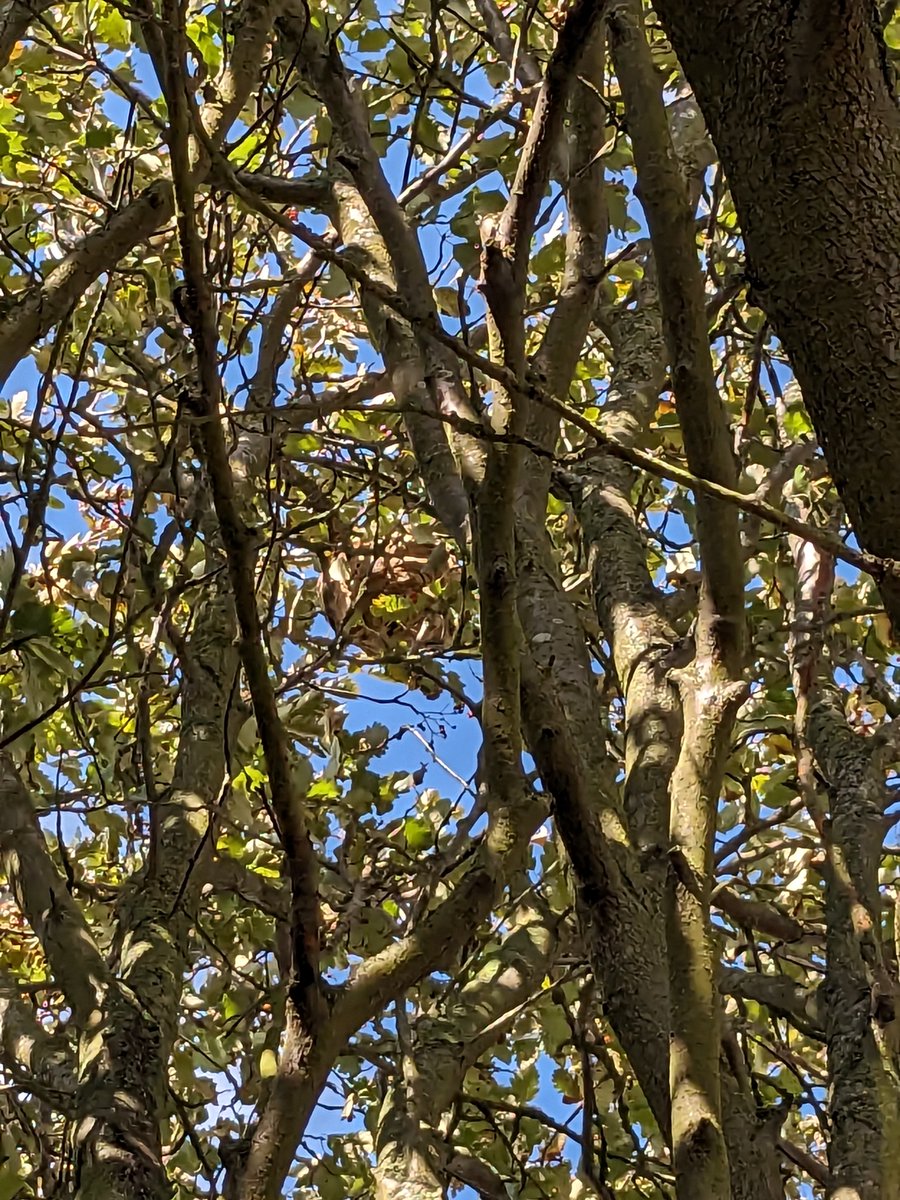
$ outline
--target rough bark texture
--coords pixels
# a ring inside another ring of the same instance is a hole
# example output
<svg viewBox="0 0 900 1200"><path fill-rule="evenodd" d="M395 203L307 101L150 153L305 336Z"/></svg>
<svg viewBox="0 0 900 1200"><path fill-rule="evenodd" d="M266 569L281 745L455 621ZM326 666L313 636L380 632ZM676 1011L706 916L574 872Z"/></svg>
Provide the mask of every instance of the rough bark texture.
<svg viewBox="0 0 900 1200"><path fill-rule="evenodd" d="M881 765L871 743L848 728L839 699L826 689L809 711L809 739L828 784L831 812L826 848L827 971L822 991L831 1086L829 1164L834 1180L830 1195L843 1200L852 1196L864 1200L897 1200L900 1193L900 988L886 958L882 935L878 876L884 833L884 810L888 801Z"/></svg>
<svg viewBox="0 0 900 1200"><path fill-rule="evenodd" d="M890 559L900 559L900 372L895 336L900 323L900 241L900 114L885 68L885 52L872 0L801 0L659 0L656 8L696 94L732 188L747 247L752 296L765 309L788 352L836 484L863 546ZM900 585L885 581L881 590L895 626L900 618Z"/></svg>
<svg viewBox="0 0 900 1200"><path fill-rule="evenodd" d="M883 937L879 877L889 796L885 786L883 750L877 739L866 738L850 729L840 694L832 687L823 661L823 628L817 619L826 610L834 583L834 560L809 543L792 536L790 542L796 573L793 606L798 625L788 644L796 699L795 731L801 792L823 841L827 970L811 1010L817 1024L822 1024L828 1052L831 1131L828 1152L830 1175L825 1181L828 1195L839 1200L893 1200L900 1194L898 1050L898 988L895 971ZM800 493L790 504L805 517L809 517L809 501ZM819 780L825 784L828 799L820 795Z"/></svg>

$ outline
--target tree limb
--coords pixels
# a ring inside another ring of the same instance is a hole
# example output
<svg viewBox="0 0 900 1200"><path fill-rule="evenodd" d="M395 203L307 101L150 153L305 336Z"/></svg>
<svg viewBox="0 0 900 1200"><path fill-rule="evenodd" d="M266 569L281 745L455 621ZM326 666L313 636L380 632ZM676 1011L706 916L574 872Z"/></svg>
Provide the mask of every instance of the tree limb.
<svg viewBox="0 0 900 1200"><path fill-rule="evenodd" d="M62 1036L49 1034L38 1022L32 1009L23 1001L18 983L0 970L0 1061L18 1087L31 1092L71 1115L75 1115L78 1079L70 1047Z"/></svg>
<svg viewBox="0 0 900 1200"><path fill-rule="evenodd" d="M520 83L527 87L539 83L542 77L540 68L533 55L512 38L508 24L494 0L473 0L474 5L483 24L485 36L504 62L509 66Z"/></svg>
<svg viewBox="0 0 900 1200"><path fill-rule="evenodd" d="M94 1017L98 1017L108 973L106 965L88 928L81 910L51 858L30 797L9 754L0 751L0 862L17 903L39 940L53 975L71 1006L75 1025L85 1031Z"/></svg>
<svg viewBox="0 0 900 1200"><path fill-rule="evenodd" d="M678 1200L729 1200L730 1178L723 1128L719 1078L720 1044L714 954L708 927L717 800L733 722L745 692L741 677L744 641L743 592L744 571L736 512L705 496L697 496L697 527L702 577L693 663L673 675L681 694L684 722L681 750L671 778L669 831L671 840L667 924L672 1029L671 1058L672 1139ZM671 138L660 88L643 28L643 5L634 0L617 7L610 16L611 51L626 107L638 181L637 188L650 230L673 386L689 467L734 490L737 478L727 423L717 392L710 355L704 291L697 253L692 207Z"/></svg>
<svg viewBox="0 0 900 1200"><path fill-rule="evenodd" d="M52 0L11 0L3 8L0 18L0 70L6 67L17 44L25 37L32 22L52 6Z"/></svg>
<svg viewBox="0 0 900 1200"><path fill-rule="evenodd" d="M152 183L133 201L111 216L104 226L90 234L53 269L40 284L26 290L0 323L0 387L29 348L49 332L72 306L104 272L111 271L128 252L146 240L174 215L174 194L171 182L166 178ZM204 109L202 118L208 139L214 144L220 144L255 83L277 6L277 0L243 0L234 18L241 33L231 65L224 74L214 101Z"/></svg>
<svg viewBox="0 0 900 1200"><path fill-rule="evenodd" d="M791 361L834 481L863 549L885 558L900 558L900 413L891 398L900 388L895 332L900 320L895 257L884 248L893 245L900 202L900 134L897 122L897 101L875 0L851 0L845 5L769 0L659 0L656 9L703 111L733 195L746 247L752 299L766 312ZM895 624L900 620L900 582L893 574L880 581L885 604ZM849 262L841 249L847 244L855 248Z"/></svg>
<svg viewBox="0 0 900 1200"><path fill-rule="evenodd" d="M311 1037L325 1014L318 976L319 924L317 885L318 870L299 798L295 793L288 738L279 714L265 655L256 595L254 540L239 511L230 461L221 422L221 385L218 366L218 331L214 302L205 272L204 256L195 216L194 183L190 159L191 107L186 85L182 18L175 0L166 0L168 70L162 82L170 112L170 148L190 326L196 351L202 404L201 431L215 509L225 551L241 639L239 652L250 691L267 768L273 807L285 853L291 885L292 973L288 988L292 1011Z"/></svg>
<svg viewBox="0 0 900 1200"><path fill-rule="evenodd" d="M224 181L252 207L280 227L296 236L326 261L337 266L353 281L368 287L386 307L402 316L422 334L454 352L460 360L507 389L551 409L584 433L604 452L657 478L665 479L751 514L781 530L795 532L881 582L889 578L900 580L900 562L857 550L826 530L817 529L751 494L742 493L683 467L608 438L599 425L582 416L575 408L551 395L534 379L519 380L505 365L492 361L449 333L435 320L419 321L401 296L379 285L347 257L330 247L327 240L268 206L238 181L224 159L220 155L215 163ZM457 418L453 412L444 412L440 417L452 425Z"/></svg>

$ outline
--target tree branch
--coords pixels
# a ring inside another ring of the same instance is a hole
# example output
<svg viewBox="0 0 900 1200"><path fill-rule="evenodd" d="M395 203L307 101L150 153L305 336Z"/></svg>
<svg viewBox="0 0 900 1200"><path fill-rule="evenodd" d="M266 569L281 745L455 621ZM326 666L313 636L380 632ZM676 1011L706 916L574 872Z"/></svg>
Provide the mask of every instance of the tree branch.
<svg viewBox="0 0 900 1200"><path fill-rule="evenodd" d="M755 929L779 941L788 942L797 941L804 937L805 931L803 925L776 906L740 896L732 887L720 885L713 892L712 903L740 926L749 929Z"/></svg>
<svg viewBox="0 0 900 1200"><path fill-rule="evenodd" d="M0 70L6 67L18 42L25 37L32 22L53 6L53 0L12 0L4 7L0 21Z"/></svg>
<svg viewBox="0 0 900 1200"><path fill-rule="evenodd" d="M879 876L885 830L884 811L890 801L884 780L883 743L854 732L847 723L841 696L832 685L822 664L822 615L828 608L834 580L834 561L809 541L789 538L796 571L792 632L788 646L796 702L795 737L801 792L825 847L826 974L820 997L821 1019L825 1030L831 1086L830 1113L833 1127L828 1156L835 1188L855 1190L862 1200L875 1200L900 1177L900 1092L898 1088L900 997L895 971L888 966L881 928ZM819 795L814 762L827 783L831 820L826 820L824 800ZM802 496L789 501L802 516L809 516L809 504Z"/></svg>
<svg viewBox="0 0 900 1200"><path fill-rule="evenodd" d="M671 841L667 925L672 1030L671 1057L672 1146L679 1200L729 1200L730 1178L722 1119L719 1076L720 1045L714 952L708 928L717 801L733 722L745 691L741 678L744 635L743 604L743 563L736 512L704 496L697 496L697 530L702 572L694 663L672 675L680 690L685 727L680 754L671 778L669 831ZM726 419L717 393L710 355L705 299L697 253L693 210L672 142L662 97L643 27L643 7L639 0L629 0L610 14L611 52L625 103L638 180L637 187L651 235L674 392L689 466L733 490L737 477Z"/></svg>
<svg viewBox="0 0 900 1200"><path fill-rule="evenodd" d="M375 339L386 360L400 399L423 387L431 410L475 418L459 376L458 365L447 348L422 337L425 329L439 322L430 280L415 232L388 184L368 128L368 116L362 96L352 90L335 43L326 44L309 20L309 10L295 2L279 21L279 29L294 52L300 71L324 102L333 126L331 156L335 174L334 193L343 238L354 248L342 260L356 258L357 269L348 273L370 305L367 318L379 333ZM444 432L413 416L407 426L426 467L425 480L442 521L464 546L467 542L467 501L457 479ZM411 326L411 333L373 312L373 302L396 291L402 297L403 313ZM479 447L464 439L452 449L465 477L478 470ZM357 220L360 212L367 212L378 235L378 239ZM361 207L346 190L350 183L362 200Z"/></svg>
<svg viewBox="0 0 900 1200"><path fill-rule="evenodd" d="M894 263L883 254L894 235L900 203L900 138L897 126L897 100L875 0L854 0L846 4L791 3L787 0L698 0L658 0L655 8L701 106L731 190L742 229L754 301L767 313L795 371L833 479L863 548L886 558L900 558L900 414L891 399L900 386L895 334L900 318ZM900 585L893 575L884 578L881 591L893 621L900 619ZM855 250L849 262L842 248L852 243ZM777 75L771 69L776 59L784 65Z"/></svg>
<svg viewBox="0 0 900 1200"><path fill-rule="evenodd" d="M135 200L111 216L105 225L89 235L35 287L27 289L0 324L0 388L27 350L51 330L104 272L113 270L124 255L160 229L174 215L174 193L170 180L158 180L146 188ZM220 144L256 82L278 0L242 0L234 19L242 32L231 64L222 77L216 99L204 108L202 118L208 140L216 145Z"/></svg>
<svg viewBox="0 0 900 1200"><path fill-rule="evenodd" d="M551 409L584 433L602 451L655 477L664 479L751 514L781 530L796 533L881 582L889 578L900 580L900 562L857 550L826 530L817 529L751 494L742 493L683 467L609 438L597 424L584 417L574 408L550 394L534 379L519 380L505 365L492 361L446 331L437 320L420 321L402 297L376 283L348 257L330 247L326 239L267 205L239 182L223 157L216 157L216 167L227 186L275 225L296 236L326 261L338 267L353 281L370 289L386 307L402 316L420 333L452 351L459 359L506 389ZM457 419L453 412L445 412L440 416L452 424Z"/></svg>
<svg viewBox="0 0 900 1200"><path fill-rule="evenodd" d="M15 980L0 971L0 1060L15 1084L71 1115L75 1114L78 1079L70 1048L62 1037L49 1034L38 1022L32 1009L22 1000L21 991Z"/></svg>
<svg viewBox="0 0 900 1200"><path fill-rule="evenodd" d="M737 969L728 969L723 972L719 986L722 994L751 1000L764 1005L777 1015L786 1017L802 1032L819 1040L824 1040L821 1024L821 1001L815 989L807 989L787 976L746 971Z"/></svg>
<svg viewBox="0 0 900 1200"><path fill-rule="evenodd" d="M862 1200L873 1200L891 1192L900 1170L900 987L883 942L879 882L885 827L884 812L891 799L884 781L884 766L876 742L849 729L839 693L821 684L810 707L807 726L809 741L829 788L831 824L825 826L826 942L827 964L823 995L831 1095L832 1134L828 1160L837 1187L855 1190Z"/></svg>
<svg viewBox="0 0 900 1200"><path fill-rule="evenodd" d="M408 935L363 962L350 982L335 995L329 1017L311 1043L302 1043L289 1028L270 1096L256 1129L241 1181L241 1200L278 1200L300 1138L334 1061L352 1035L384 1008L388 1001L404 992L431 971L446 963L490 910L506 878L519 866L533 834L547 813L539 799L532 795L526 805L494 808L489 817L489 828L462 875L445 900L423 916Z"/></svg>
<svg viewBox="0 0 900 1200"><path fill-rule="evenodd" d="M508 201L498 219L482 221L482 286L489 309L489 324L500 339L491 357L501 356L506 371L516 380L524 380L526 367L524 309L530 246L538 210L550 177L552 158L560 137L573 84L573 72L601 19L603 0L579 0L568 11L544 79ZM521 782L521 746L520 677L522 650L516 575L517 500L523 457L520 448L492 443L477 498L478 566L484 660L484 695L482 714L488 787L498 795L509 795ZM491 426L514 437L524 435L531 407L519 388L495 390Z"/></svg>
<svg viewBox="0 0 900 1200"><path fill-rule="evenodd" d="M469 1067L501 1036L502 1020L515 1012L549 970L555 939L549 912L538 912L524 903L507 920L508 930L496 954L491 955L485 967L454 993L448 995L440 1013L417 1018L411 1045L398 1045L409 1079L391 1081L382 1107L376 1137L377 1157L375 1175L382 1200L401 1200L413 1181L418 1186L417 1200L442 1200L444 1192L442 1176L455 1174L434 1143L434 1134L444 1113L453 1100Z"/></svg>
<svg viewBox="0 0 900 1200"><path fill-rule="evenodd" d="M598 287L604 275L608 222L602 162L597 153L603 142L607 116L598 94L604 79L606 59L606 28L600 21L589 35L579 66L579 74L569 93L566 129L568 143L566 193L568 216L564 270L560 289L533 365L548 391L562 400L566 397L595 311ZM539 406L531 415L528 432L535 441L548 443L558 427L558 417Z"/></svg>
<svg viewBox="0 0 900 1200"><path fill-rule="evenodd" d="M637 189L647 220L653 246L664 332L670 358L672 381L689 469L735 491L738 478L726 420L716 387L710 355L704 290L697 253L694 219L685 182L672 142L658 80L644 32L641 5L634 0L615 9L610 19L612 57L625 103L638 180ZM719 659L727 675L736 679L742 665L744 572L736 514L707 497L697 498L697 530L704 581L697 635L700 653Z"/></svg>
<svg viewBox="0 0 900 1200"><path fill-rule="evenodd" d="M9 754L0 751L0 862L17 904L38 937L54 977L72 1008L73 1020L80 1031L88 1029L93 1017L99 1017L102 993L109 973L79 907L51 858L30 797Z"/></svg>
<svg viewBox="0 0 900 1200"><path fill-rule="evenodd" d="M194 184L190 159L191 108L185 81L185 55L182 19L176 0L165 0L167 72L162 80L170 115L170 149L187 298L186 307L197 356L202 412L200 424L214 504L227 560L240 636L239 654L247 678L267 768L273 806L287 862L291 886L292 971L288 992L294 1017L311 1036L325 1015L318 974L319 928L317 866L301 806L294 789L289 742L279 714L266 660L256 595L254 538L240 514L221 418L221 385L218 366L218 331L214 302L205 271L204 257L195 215Z"/></svg>
<svg viewBox="0 0 900 1200"><path fill-rule="evenodd" d="M508 24L494 0L474 0L474 5L483 23L484 35L503 61L508 65L522 86L531 86L540 82L542 77L540 68L533 55L512 38Z"/></svg>

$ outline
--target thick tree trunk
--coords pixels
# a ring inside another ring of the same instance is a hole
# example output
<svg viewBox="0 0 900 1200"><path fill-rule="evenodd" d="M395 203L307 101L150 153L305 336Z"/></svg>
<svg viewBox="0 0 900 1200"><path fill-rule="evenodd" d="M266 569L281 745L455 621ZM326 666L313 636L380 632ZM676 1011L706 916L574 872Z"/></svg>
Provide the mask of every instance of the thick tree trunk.
<svg viewBox="0 0 900 1200"><path fill-rule="evenodd" d="M746 244L753 298L764 308L789 354L835 482L863 546L878 555L900 560L900 352L900 115L887 73L876 5L870 0L658 0L656 7L698 99L732 188ZM900 619L900 582L883 582L882 593L896 627Z"/></svg>

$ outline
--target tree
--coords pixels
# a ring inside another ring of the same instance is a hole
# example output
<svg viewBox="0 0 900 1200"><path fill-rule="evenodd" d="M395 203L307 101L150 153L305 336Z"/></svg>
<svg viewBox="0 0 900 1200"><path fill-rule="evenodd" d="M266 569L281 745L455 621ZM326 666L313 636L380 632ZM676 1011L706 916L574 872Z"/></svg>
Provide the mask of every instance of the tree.
<svg viewBox="0 0 900 1200"><path fill-rule="evenodd" d="M868 2L816 5L772 2L692 5L662 2L658 9L707 119L741 215L754 298L767 313L790 358L842 500L863 546L885 559L899 558L896 480L897 414L889 398L896 383L895 217L900 199L893 191L900 148L893 72L881 25L893 27L894 6ZM894 572L884 580L885 601L896 622L899 612ZM849 257L836 248L853 244Z"/></svg>
<svg viewBox="0 0 900 1200"><path fill-rule="evenodd" d="M891 378L893 90L885 73L900 21L875 27L862 5L741 5L606 3L309 6L290 0L126 7L100 0L89 6L9 5L0 35L2 490L0 761L2 1197L223 1198L515 1196L898 1200L900 1101L892 827L900 690L889 619L895 615Z"/></svg>

